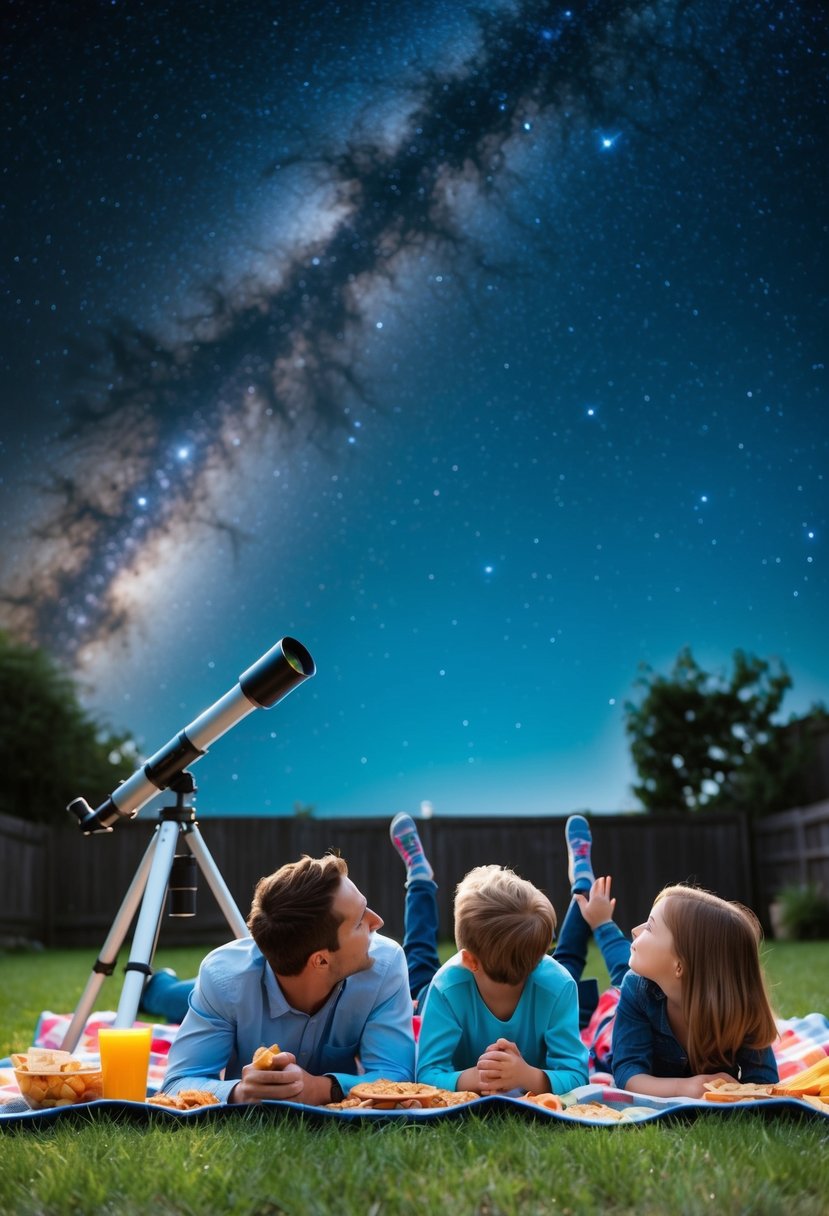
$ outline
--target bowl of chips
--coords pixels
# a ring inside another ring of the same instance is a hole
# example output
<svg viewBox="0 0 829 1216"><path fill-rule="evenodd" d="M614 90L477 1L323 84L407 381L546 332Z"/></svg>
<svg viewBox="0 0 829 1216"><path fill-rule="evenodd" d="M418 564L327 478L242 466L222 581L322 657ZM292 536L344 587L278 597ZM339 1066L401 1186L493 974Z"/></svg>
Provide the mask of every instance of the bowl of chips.
<svg viewBox="0 0 829 1216"><path fill-rule="evenodd" d="M16 1080L22 1096L31 1109L40 1110L91 1102L101 1099L103 1095L102 1073L99 1067L90 1066L71 1056L69 1052L33 1047L28 1053L14 1053L11 1057Z"/></svg>

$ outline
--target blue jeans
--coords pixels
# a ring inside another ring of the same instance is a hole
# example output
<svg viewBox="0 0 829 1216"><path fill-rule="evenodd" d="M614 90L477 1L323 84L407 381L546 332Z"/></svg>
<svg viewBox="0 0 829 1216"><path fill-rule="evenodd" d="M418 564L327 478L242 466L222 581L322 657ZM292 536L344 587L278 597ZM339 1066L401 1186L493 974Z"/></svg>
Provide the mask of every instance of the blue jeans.
<svg viewBox="0 0 829 1216"><path fill-rule="evenodd" d="M404 911L404 933L403 948L407 961L410 991L413 1000L419 1003L434 975L441 965L437 950L438 930L437 884L431 879L416 879L407 883Z"/></svg>
<svg viewBox="0 0 829 1216"><path fill-rule="evenodd" d="M410 991L414 1001L424 993L440 964L437 948L438 930L437 886L433 880L419 879L407 884L404 911L404 935L403 948L407 959ZM165 1018L168 1022L181 1023L188 1009L189 997L195 983L195 979L181 979L162 971L153 975L144 991L141 1003L142 1010Z"/></svg>
<svg viewBox="0 0 829 1216"><path fill-rule="evenodd" d="M599 999L598 981L594 979L583 980L582 976L587 957L588 945L592 930L582 915L578 903L573 899L570 903L558 936L553 956L571 975L578 984L580 1029L587 1025ZM597 928L595 939L601 951L612 985L619 986L629 968L630 943L613 921Z"/></svg>
<svg viewBox="0 0 829 1216"><path fill-rule="evenodd" d="M140 1007L141 1011L163 1017L170 1023L181 1023L188 1009L190 994L195 984L195 979L180 979L174 975L162 971L153 974L144 990Z"/></svg>

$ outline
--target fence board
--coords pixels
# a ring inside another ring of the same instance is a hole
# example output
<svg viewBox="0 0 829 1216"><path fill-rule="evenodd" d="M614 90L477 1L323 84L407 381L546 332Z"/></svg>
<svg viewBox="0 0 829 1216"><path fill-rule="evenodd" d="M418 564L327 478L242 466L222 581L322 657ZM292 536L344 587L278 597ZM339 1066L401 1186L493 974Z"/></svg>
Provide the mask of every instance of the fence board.
<svg viewBox="0 0 829 1216"><path fill-rule="evenodd" d="M798 808L768 816L758 821L754 835L755 840L756 896L763 908L768 906L782 887L791 884L815 884L829 897L829 800L802 808Z"/></svg>

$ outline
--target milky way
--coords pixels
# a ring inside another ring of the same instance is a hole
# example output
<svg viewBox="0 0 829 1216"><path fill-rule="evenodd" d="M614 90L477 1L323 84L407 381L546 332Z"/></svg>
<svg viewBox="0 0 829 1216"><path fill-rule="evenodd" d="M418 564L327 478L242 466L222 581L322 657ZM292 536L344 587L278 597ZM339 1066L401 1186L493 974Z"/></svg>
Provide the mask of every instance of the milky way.
<svg viewBox="0 0 829 1216"><path fill-rule="evenodd" d="M212 775L226 807L383 811L423 797L490 810L519 787L524 808L627 802L621 713L640 660L663 666L685 645L714 666L740 646L790 663L802 708L829 689L829 657L819 624L829 606L821 552L826 520L825 239L819 183L826 104L826 16L794 3L515 3L466 10L434 0L410 6L254 3L96 7L81 31L59 6L15 7L5 62L11 86L5 364L9 405L0 491L9 522L0 581L2 623L65 658L89 683L93 704L155 748L283 633L295 633L318 658L319 677L285 709L295 734L252 723Z"/></svg>
<svg viewBox="0 0 829 1216"><path fill-rule="evenodd" d="M469 237L464 214L486 200L508 212L511 189L522 189L522 141L537 127L550 154L576 126L662 128L687 121L701 95L717 88L723 53L737 55L749 30L727 6L589 4L566 7L532 1L479 17L475 45L449 73L430 67L394 100L398 113L393 133L374 131L365 123L341 144L296 153L267 167L267 173L299 176L295 194L323 198L328 217L316 216L310 232L287 248L273 247L271 273L257 282L215 283L204 289L205 312L188 319L173 342L119 318L104 328L99 349L77 350L73 357L89 383L77 393L57 470L47 473L46 512L31 529L40 557L6 593L12 624L69 655L91 639L123 630L128 613L119 584L154 563L162 538L199 526L212 527L239 541L242 531L224 519L213 490L218 470L238 470L239 450L262 442L264 430L276 427L282 440L307 442L349 427L353 400L374 403L370 386L360 373L358 351L367 314L366 301L380 287L406 295L412 264L447 254L461 277L505 262L507 257Z"/></svg>

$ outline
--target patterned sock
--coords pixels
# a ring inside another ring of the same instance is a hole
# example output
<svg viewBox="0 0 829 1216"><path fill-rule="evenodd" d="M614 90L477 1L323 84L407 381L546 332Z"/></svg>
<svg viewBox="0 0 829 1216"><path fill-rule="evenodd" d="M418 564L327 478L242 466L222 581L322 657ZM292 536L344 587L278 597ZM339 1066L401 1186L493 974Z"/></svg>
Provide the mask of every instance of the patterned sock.
<svg viewBox="0 0 829 1216"><path fill-rule="evenodd" d="M587 893L595 880L591 862L591 848L592 840L589 823L582 815L573 815L568 818L565 825L565 834L568 852L568 875L572 892Z"/></svg>
<svg viewBox="0 0 829 1216"><path fill-rule="evenodd" d="M433 870L426 857L413 819L407 813L398 813L390 824L390 836L393 844L407 867L407 882L417 879L433 879Z"/></svg>

